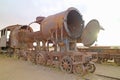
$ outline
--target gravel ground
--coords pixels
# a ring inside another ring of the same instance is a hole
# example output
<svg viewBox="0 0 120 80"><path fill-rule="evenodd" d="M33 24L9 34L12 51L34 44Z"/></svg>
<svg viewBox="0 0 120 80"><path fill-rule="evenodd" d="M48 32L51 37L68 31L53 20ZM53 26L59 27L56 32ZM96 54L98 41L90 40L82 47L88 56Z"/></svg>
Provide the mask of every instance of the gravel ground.
<svg viewBox="0 0 120 80"><path fill-rule="evenodd" d="M47 67L45 66L36 65L30 62L16 59L17 58L11 58L1 55L0 56L0 80L115 80L117 79L112 79L104 77L97 76L96 74L101 74L114 77L120 78L120 66L116 66L106 65L96 64L96 66L97 68L95 73L93 74L89 74L85 76L82 77L78 75L70 74L65 73L59 70L59 69ZM120 80L119 78L118 80Z"/></svg>

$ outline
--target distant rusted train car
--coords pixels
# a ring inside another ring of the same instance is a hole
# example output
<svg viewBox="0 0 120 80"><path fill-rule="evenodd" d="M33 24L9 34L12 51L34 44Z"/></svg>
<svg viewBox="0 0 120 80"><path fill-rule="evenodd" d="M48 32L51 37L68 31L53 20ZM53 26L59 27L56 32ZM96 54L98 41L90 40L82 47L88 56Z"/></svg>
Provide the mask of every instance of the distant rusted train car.
<svg viewBox="0 0 120 80"><path fill-rule="evenodd" d="M19 25L11 25L13 26L9 26L4 28L0 30L0 52L3 53L1 52L5 53L3 52L7 53L5 52L11 52L9 53L13 52L13 49L10 49L11 45L11 38L13 37L10 36L12 31L16 28L15 27L21 26Z"/></svg>
<svg viewBox="0 0 120 80"><path fill-rule="evenodd" d="M0 53L8 53L9 55L10 56L15 53L21 51L19 50L25 49L31 47L32 49L33 45L32 43L33 41L32 42L33 35L32 38L29 36L26 35L29 34L33 32L31 27L24 25L17 25L19 24L15 25L8 26L5 28L0 30ZM24 34L24 38L23 36ZM25 43L27 44L24 44Z"/></svg>
<svg viewBox="0 0 120 80"><path fill-rule="evenodd" d="M115 63L119 65L120 65L120 48L118 45L117 47L113 46L91 46L93 47L85 48L80 48L77 50L89 53L91 53L92 57L92 59L97 59L97 62L100 63L107 62L109 60L114 60Z"/></svg>

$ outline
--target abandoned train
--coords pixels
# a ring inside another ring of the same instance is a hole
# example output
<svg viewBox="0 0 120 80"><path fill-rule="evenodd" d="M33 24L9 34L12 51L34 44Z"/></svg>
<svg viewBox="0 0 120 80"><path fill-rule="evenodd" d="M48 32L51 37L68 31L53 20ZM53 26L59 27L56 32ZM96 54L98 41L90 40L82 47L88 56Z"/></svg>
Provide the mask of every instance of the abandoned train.
<svg viewBox="0 0 120 80"><path fill-rule="evenodd" d="M109 60L113 60L111 61L115 63L118 65L120 65L120 50L119 46L94 46L87 48L88 47L84 48L79 48L77 49L81 52L91 53L93 61L94 60L96 59L96 62L99 63L105 63L109 61Z"/></svg>
<svg viewBox="0 0 120 80"><path fill-rule="evenodd" d="M82 16L80 13L77 9L72 7L72 8L67 9L67 10L57 14L46 17L37 17L35 21L32 23L38 23L40 26L40 31L38 31L34 32L30 25L12 25L5 28L0 31L0 51L9 53L10 55L13 54L18 56L18 58L22 58L21 57L26 60L29 60L37 64L45 65L49 65L59 67L62 71L66 71L68 73L78 73L82 75L86 73L86 71L89 72L93 73L94 72L96 67L95 66L93 62L91 62L91 56L83 52L79 52L77 49L76 44L78 43L82 43L86 46L90 46L96 41L98 32L101 28L98 21L95 19L91 20L87 25L85 28L84 23L84 19L83 21ZM32 44L34 43L38 44L35 46Z"/></svg>

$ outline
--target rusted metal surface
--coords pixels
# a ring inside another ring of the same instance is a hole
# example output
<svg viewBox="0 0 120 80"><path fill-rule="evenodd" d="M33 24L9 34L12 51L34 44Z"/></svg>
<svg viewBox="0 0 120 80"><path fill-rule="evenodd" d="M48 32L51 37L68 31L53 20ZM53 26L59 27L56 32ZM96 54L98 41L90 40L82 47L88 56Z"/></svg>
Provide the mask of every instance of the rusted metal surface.
<svg viewBox="0 0 120 80"><path fill-rule="evenodd" d="M38 16L40 17L37 17L35 22L41 24L41 22L46 18L42 16Z"/></svg>
<svg viewBox="0 0 120 80"><path fill-rule="evenodd" d="M97 42L97 36L100 30L100 29L104 29L100 27L100 25L98 21L94 19L92 20L88 23L84 29L81 37L81 41L84 45L85 46L91 46L96 40Z"/></svg>
<svg viewBox="0 0 120 80"><path fill-rule="evenodd" d="M22 25L19 24L15 24L17 25L11 25L6 27L7 29L7 30L11 31L15 29L17 27Z"/></svg>
<svg viewBox="0 0 120 80"><path fill-rule="evenodd" d="M32 45L33 39L32 37L34 36L31 36L32 32L32 30L29 26L23 25L25 26L20 25L22 26L18 26L13 29L13 31L11 31L10 40L10 46L13 48L20 48L24 47L22 48L27 47ZM31 45L30 44L31 41ZM27 43L27 44L26 45L26 43Z"/></svg>
<svg viewBox="0 0 120 80"><path fill-rule="evenodd" d="M18 32L20 28L19 24L18 26L16 26L13 30L12 32L11 30L10 39L10 46L13 48L18 48L19 44L18 40L17 36L18 38Z"/></svg>
<svg viewBox="0 0 120 80"><path fill-rule="evenodd" d="M40 20L40 22L39 21L39 17L36 22L40 23L42 24L41 25L41 30L43 35L45 39L50 39L50 38L55 36L54 34L57 29L58 38L59 37L64 37L68 36L75 39L80 37L81 36L84 23L83 22L82 16L77 9L73 8L69 8L69 9L60 13L53 15L47 17L43 19L43 21ZM41 17L40 18L41 20Z"/></svg>

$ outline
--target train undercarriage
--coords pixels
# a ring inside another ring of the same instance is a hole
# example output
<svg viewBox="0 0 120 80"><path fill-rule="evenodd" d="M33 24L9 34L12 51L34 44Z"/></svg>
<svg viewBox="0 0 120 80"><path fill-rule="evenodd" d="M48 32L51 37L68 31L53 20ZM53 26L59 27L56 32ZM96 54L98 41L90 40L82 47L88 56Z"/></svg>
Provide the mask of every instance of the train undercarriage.
<svg viewBox="0 0 120 80"><path fill-rule="evenodd" d="M41 65L48 66L52 66L58 68L59 68L63 71L69 73L80 74L82 76L88 73L89 71L89 73L93 73L94 72L96 68L94 63L90 61L90 56L89 58L86 54L85 56L84 53L78 52L53 52L39 51L39 52L34 50L28 51L24 51L22 50L20 51L16 54L19 59L21 58L25 60L27 60L36 64Z"/></svg>

